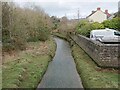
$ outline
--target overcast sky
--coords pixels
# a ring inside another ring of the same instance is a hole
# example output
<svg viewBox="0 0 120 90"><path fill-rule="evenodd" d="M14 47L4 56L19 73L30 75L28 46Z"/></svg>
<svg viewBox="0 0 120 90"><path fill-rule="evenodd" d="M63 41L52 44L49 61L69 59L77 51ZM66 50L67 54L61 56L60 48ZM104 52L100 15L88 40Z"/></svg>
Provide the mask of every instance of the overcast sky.
<svg viewBox="0 0 120 90"><path fill-rule="evenodd" d="M91 12L92 10L96 10L98 6L99 7L100 7L102 11L105 11L105 9L109 9L107 10L111 13L117 12L118 10L118 1L120 0L31 0L31 3L34 3L39 6L43 8L47 14L48 13L50 16L54 16L61 17L66 15L69 19L73 18L77 18L78 9L79 9L80 17L84 17L88 16ZM25 0L14 0L17 2L22 5L24 4ZM26 2L29 1L30 3L30 0L26 0Z"/></svg>

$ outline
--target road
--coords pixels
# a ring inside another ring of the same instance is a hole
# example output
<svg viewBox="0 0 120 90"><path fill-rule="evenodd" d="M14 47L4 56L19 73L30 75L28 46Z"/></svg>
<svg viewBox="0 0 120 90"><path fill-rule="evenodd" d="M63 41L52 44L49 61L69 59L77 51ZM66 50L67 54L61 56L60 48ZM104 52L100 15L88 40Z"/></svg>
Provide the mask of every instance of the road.
<svg viewBox="0 0 120 90"><path fill-rule="evenodd" d="M57 48L55 56L53 59L52 63L51 61L46 72L44 76L43 77L43 78L38 86L38 88L36 89L43 88L83 88L80 77L79 76L77 72L73 57L72 58L70 47L68 42L63 40L59 38L55 38L55 40L57 44Z"/></svg>

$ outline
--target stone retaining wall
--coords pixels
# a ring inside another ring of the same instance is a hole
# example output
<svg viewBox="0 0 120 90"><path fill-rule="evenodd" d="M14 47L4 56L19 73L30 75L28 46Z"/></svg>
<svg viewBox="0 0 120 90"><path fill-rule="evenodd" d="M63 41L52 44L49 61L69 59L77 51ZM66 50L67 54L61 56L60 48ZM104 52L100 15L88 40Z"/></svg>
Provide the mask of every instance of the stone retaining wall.
<svg viewBox="0 0 120 90"><path fill-rule="evenodd" d="M119 53L120 49L120 45L118 44L103 44L99 42L90 40L89 38L79 35L70 34L69 36L70 36L72 40L73 40L87 53L99 66L104 67L114 67L118 68L120 64L119 61L120 63L120 51Z"/></svg>

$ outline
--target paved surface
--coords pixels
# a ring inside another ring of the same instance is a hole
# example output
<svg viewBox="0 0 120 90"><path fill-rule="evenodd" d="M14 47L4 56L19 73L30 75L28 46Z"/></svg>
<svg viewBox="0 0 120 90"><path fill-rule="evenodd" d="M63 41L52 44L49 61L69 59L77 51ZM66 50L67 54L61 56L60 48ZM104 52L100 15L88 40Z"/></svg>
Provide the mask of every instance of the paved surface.
<svg viewBox="0 0 120 90"><path fill-rule="evenodd" d="M65 41L61 39L57 38L55 38L55 40L57 44L57 48L55 57L52 59L55 59L51 62L50 63L48 67L48 69L45 74L41 82L38 86L38 88L83 88L83 86L82 86L80 78L76 70L76 68L73 57L72 57L70 48L68 42Z"/></svg>

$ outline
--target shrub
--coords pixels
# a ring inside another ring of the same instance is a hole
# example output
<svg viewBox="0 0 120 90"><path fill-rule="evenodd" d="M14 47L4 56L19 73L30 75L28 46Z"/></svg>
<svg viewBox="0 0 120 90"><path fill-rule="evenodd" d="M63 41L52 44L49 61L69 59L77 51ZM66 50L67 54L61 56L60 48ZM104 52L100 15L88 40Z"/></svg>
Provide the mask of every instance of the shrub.
<svg viewBox="0 0 120 90"><path fill-rule="evenodd" d="M104 29L104 25L101 23L96 22L92 23L92 28L93 30L98 29Z"/></svg>
<svg viewBox="0 0 120 90"><path fill-rule="evenodd" d="M107 20L102 23L105 27L106 28L108 28L118 30L120 31L120 18L119 17L115 17L117 18L113 18L112 20Z"/></svg>
<svg viewBox="0 0 120 90"><path fill-rule="evenodd" d="M2 37L3 47L3 51L5 51L7 52L11 50L21 50L25 49L27 41L33 41L35 42L39 40L40 41L44 41L48 39L50 35L50 31L52 26L52 24L50 20L50 18L41 8L37 6L33 6L28 8L21 8L13 3L7 2L2 2Z"/></svg>
<svg viewBox="0 0 120 90"><path fill-rule="evenodd" d="M77 28L77 31L76 32L82 35L89 37L90 35L91 30L99 29L103 29L104 27L104 25L100 23L96 22L92 23L90 23L86 20L81 20L83 21L80 21L76 28Z"/></svg>
<svg viewBox="0 0 120 90"><path fill-rule="evenodd" d="M38 35L39 40L44 41L48 39L50 35L50 32L47 27L43 27L42 29L39 29L38 34L39 32L39 37Z"/></svg>
<svg viewBox="0 0 120 90"><path fill-rule="evenodd" d="M106 20L101 24L103 24L105 28L110 28L111 22L110 20Z"/></svg>
<svg viewBox="0 0 120 90"><path fill-rule="evenodd" d="M90 33L90 32L92 29L92 25L91 24L87 24L78 29L77 33L78 33L85 36L89 37Z"/></svg>

